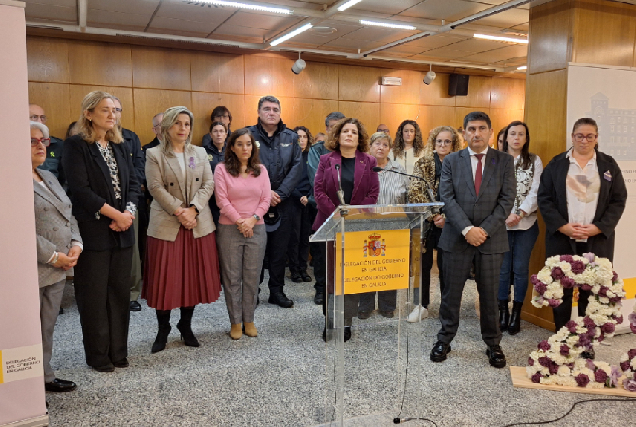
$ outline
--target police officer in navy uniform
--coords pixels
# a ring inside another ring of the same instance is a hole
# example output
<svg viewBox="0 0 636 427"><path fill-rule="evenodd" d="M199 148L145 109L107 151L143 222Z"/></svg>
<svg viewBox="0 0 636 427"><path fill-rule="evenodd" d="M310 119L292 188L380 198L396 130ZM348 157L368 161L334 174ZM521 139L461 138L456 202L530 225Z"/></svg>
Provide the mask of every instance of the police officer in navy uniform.
<svg viewBox="0 0 636 427"><path fill-rule="evenodd" d="M207 135L209 138L203 138L202 146L206 150L212 171L214 173L216 166L225 160L225 146L227 141L228 131L228 127L223 121L217 120L219 121L213 121ZM212 213L214 223L217 225L220 217L220 210L216 203L216 198L212 196L208 202Z"/></svg>
<svg viewBox="0 0 636 427"><path fill-rule="evenodd" d="M289 198L301 178L302 170L302 151L298 143L298 137L296 133L286 127L280 118L281 112L280 101L271 95L260 98L258 105L258 123L248 128L257 142L259 149L261 163L266 167L271 184L272 194L269 210L265 218L268 239L265 257L269 274L269 282L270 296L268 302L284 308L293 308L293 302L284 294L284 285L286 254L293 225L289 219L293 212L292 200ZM263 279L264 270L261 274L261 283Z"/></svg>
<svg viewBox="0 0 636 427"><path fill-rule="evenodd" d="M65 181L61 160L63 152L63 142L62 140L51 135L50 138L50 144L46 150L46 160L42 165L37 168L49 171L55 175L62 187L66 188ZM29 117L31 121L41 123L46 125L47 117L43 108L36 104L29 104Z"/></svg>

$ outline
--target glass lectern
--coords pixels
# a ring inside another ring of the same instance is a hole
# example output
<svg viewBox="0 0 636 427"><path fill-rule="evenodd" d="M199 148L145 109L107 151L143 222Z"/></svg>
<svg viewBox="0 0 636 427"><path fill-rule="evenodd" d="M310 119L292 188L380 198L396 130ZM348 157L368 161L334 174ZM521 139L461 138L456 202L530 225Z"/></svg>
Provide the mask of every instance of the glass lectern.
<svg viewBox="0 0 636 427"><path fill-rule="evenodd" d="M422 328L418 324L404 324L405 317L421 302L421 292L414 302L413 291L419 284L421 242L431 225L429 218L439 212L444 203L427 204L339 206L311 238L310 242L323 242L327 245L326 342L326 392L323 419L325 425L343 426L347 419L358 425L380 425L385 419L389 420L403 408L406 385L407 365L412 366L422 359ZM360 296L366 294L367 303L372 297L375 305L376 291L381 310L359 320L357 308ZM353 338L345 344L345 326L352 326ZM409 382L417 381L417 368L408 372ZM396 307L393 311L382 310L382 306ZM407 400L418 400L416 391Z"/></svg>

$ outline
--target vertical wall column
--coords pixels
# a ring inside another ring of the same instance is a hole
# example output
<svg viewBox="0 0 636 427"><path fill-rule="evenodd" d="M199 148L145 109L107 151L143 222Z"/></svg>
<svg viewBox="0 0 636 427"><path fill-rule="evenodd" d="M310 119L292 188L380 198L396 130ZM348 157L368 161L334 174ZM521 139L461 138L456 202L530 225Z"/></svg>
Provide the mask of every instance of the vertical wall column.
<svg viewBox="0 0 636 427"><path fill-rule="evenodd" d="M1 202L0 217L0 318L0 425L49 425L46 413L43 377L36 247L33 198L33 183L30 157L28 109L28 92L25 15L23 2L0 0L0 61L3 65L0 91L2 98L0 105L0 150L3 154L0 158L0 198Z"/></svg>
<svg viewBox="0 0 636 427"><path fill-rule="evenodd" d="M568 64L573 63L636 67L636 6L607 0L553 0L530 9L530 39L526 88L525 118L531 133L531 151L539 155L545 165L555 156L570 147L571 143L567 138L567 100ZM554 330L554 323L551 309L546 308L538 309L529 304L532 290L530 285L522 313L522 319L548 329ZM545 260L545 226L539 216L541 233L533 251L530 266L530 273L535 274L543 267Z"/></svg>

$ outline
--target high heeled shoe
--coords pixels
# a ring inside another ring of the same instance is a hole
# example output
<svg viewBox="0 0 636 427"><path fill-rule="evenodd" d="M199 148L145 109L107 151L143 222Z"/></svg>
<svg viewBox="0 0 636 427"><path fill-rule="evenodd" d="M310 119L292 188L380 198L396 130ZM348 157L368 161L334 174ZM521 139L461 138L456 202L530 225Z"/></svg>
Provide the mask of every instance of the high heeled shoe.
<svg viewBox="0 0 636 427"><path fill-rule="evenodd" d="M186 346L195 347L199 347L200 345L191 328L191 322L193 314L194 307L180 307L181 314L181 318L177 325L177 329L181 332L181 338Z"/></svg>

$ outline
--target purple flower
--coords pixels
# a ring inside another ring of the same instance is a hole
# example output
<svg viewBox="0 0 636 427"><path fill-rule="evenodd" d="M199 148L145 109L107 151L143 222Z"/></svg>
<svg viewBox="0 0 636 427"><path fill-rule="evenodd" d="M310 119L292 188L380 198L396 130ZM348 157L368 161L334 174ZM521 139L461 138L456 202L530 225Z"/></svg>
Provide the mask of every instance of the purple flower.
<svg viewBox="0 0 636 427"><path fill-rule="evenodd" d="M565 326L572 334L576 333L576 322L572 320L571 320L567 322Z"/></svg>
<svg viewBox="0 0 636 427"><path fill-rule="evenodd" d="M549 367L548 365L549 373L552 375L556 375L558 371L559 367L560 366L556 363L557 362L551 361Z"/></svg>
<svg viewBox="0 0 636 427"><path fill-rule="evenodd" d="M191 169L195 169L196 168L196 164L194 159L195 158L191 156L189 159L189 166Z"/></svg>
<svg viewBox="0 0 636 427"><path fill-rule="evenodd" d="M528 358L528 365L530 366L534 366L534 358L533 360L530 356L530 358Z"/></svg>
<svg viewBox="0 0 636 427"><path fill-rule="evenodd" d="M532 274L534 275L531 275L530 280L533 285L536 285L534 284L541 282L538 279L536 274Z"/></svg>
<svg viewBox="0 0 636 427"><path fill-rule="evenodd" d="M534 383L540 383L540 379L542 378L542 375L538 372L533 375L532 374L531 381Z"/></svg>
<svg viewBox="0 0 636 427"><path fill-rule="evenodd" d="M635 358L636 356L636 349L630 349L628 352L628 358L631 359Z"/></svg>
<svg viewBox="0 0 636 427"><path fill-rule="evenodd" d="M581 284L579 285L581 289L581 290L586 291L590 291L592 288L592 286L588 284Z"/></svg>
<svg viewBox="0 0 636 427"><path fill-rule="evenodd" d="M538 359L540 365L544 367L549 367L551 362L551 360L549 357L543 356L545 357L540 357L539 360Z"/></svg>
<svg viewBox="0 0 636 427"><path fill-rule="evenodd" d="M612 282L616 282L618 279L618 275L614 270L613 273Z"/></svg>
<svg viewBox="0 0 636 427"><path fill-rule="evenodd" d="M550 307L554 308L558 307L561 303L562 302L556 299L549 299L548 302Z"/></svg>
<svg viewBox="0 0 636 427"><path fill-rule="evenodd" d="M593 361L589 359L585 359L586 361L586 367L591 370L593 371L597 368L596 367Z"/></svg>
<svg viewBox="0 0 636 427"><path fill-rule="evenodd" d="M616 366L612 366L611 369L610 381L609 385L612 387L616 387L618 384L619 379L622 375L622 371L618 368Z"/></svg>
<svg viewBox="0 0 636 427"><path fill-rule="evenodd" d="M574 260L573 259L572 255L561 255L560 257L560 261L563 262L568 262L570 263Z"/></svg>
<svg viewBox="0 0 636 427"><path fill-rule="evenodd" d="M608 334L610 334L614 332L615 330L615 326L613 323L609 322L606 322L601 328L602 332Z"/></svg>
<svg viewBox="0 0 636 427"><path fill-rule="evenodd" d="M633 379L629 380L626 379L624 382L624 388L628 391L632 392L636 392L636 380Z"/></svg>
<svg viewBox="0 0 636 427"><path fill-rule="evenodd" d="M560 280L561 284L564 289L569 289L574 288L574 287L576 284L576 282L572 279L568 277L562 277Z"/></svg>
<svg viewBox="0 0 636 427"><path fill-rule="evenodd" d="M595 380L597 383L605 383L608 377L607 373L603 370L601 369L597 369L594 374Z"/></svg>
<svg viewBox="0 0 636 427"><path fill-rule="evenodd" d="M538 345L538 349L541 350L545 351L547 352L551 347L547 340L542 340Z"/></svg>
<svg viewBox="0 0 636 427"><path fill-rule="evenodd" d="M619 317L615 317L616 322L618 322L615 324L619 325L622 324L624 319L622 315L617 316Z"/></svg>
<svg viewBox="0 0 636 427"><path fill-rule="evenodd" d="M592 253L586 253L582 255L590 262L590 263L595 261L595 255Z"/></svg>
<svg viewBox="0 0 636 427"><path fill-rule="evenodd" d="M583 319L583 324L587 329L593 328L596 326L594 322L589 316L585 316Z"/></svg>
<svg viewBox="0 0 636 427"><path fill-rule="evenodd" d="M605 337L604 331L603 333L602 330L600 334L597 338L597 342L599 342L599 343L603 341L604 341Z"/></svg>
<svg viewBox="0 0 636 427"><path fill-rule="evenodd" d="M579 340L578 345L581 347L587 347L589 346L591 342L590 338L585 334L583 334L579 336Z"/></svg>
<svg viewBox="0 0 636 427"><path fill-rule="evenodd" d="M564 272L562 271L560 267L555 267L552 269L551 276L554 280L558 280L565 276Z"/></svg>
<svg viewBox="0 0 636 427"><path fill-rule="evenodd" d="M545 283L538 281L534 286L535 290L541 295L543 295L546 291L547 290L547 286Z"/></svg>
<svg viewBox="0 0 636 427"><path fill-rule="evenodd" d="M628 319L629 321L632 325L636 325L636 313L632 313L628 315Z"/></svg>
<svg viewBox="0 0 636 427"><path fill-rule="evenodd" d="M609 299L610 303L616 303L620 301L621 301L622 298L617 296L615 297L610 297ZM622 324L622 321L621 322Z"/></svg>
<svg viewBox="0 0 636 427"><path fill-rule="evenodd" d="M564 344L560 346L560 354L563 356L569 356L570 350L569 346Z"/></svg>
<svg viewBox="0 0 636 427"><path fill-rule="evenodd" d="M601 286L600 291L599 289L598 295L602 297L607 297L607 292L609 289L607 287L603 286Z"/></svg>
<svg viewBox="0 0 636 427"><path fill-rule="evenodd" d="M586 387L589 382L590 381L588 376L584 374L580 374L576 376L575 379L576 382L579 387Z"/></svg>
<svg viewBox="0 0 636 427"><path fill-rule="evenodd" d="M630 367L630 364L629 359L628 361L622 362L620 364L620 369L624 372L625 372L629 371Z"/></svg>
<svg viewBox="0 0 636 427"><path fill-rule="evenodd" d="M580 274L584 272L586 267L585 268L585 264L581 261L573 261L569 264L571 264L572 272L576 274Z"/></svg>

